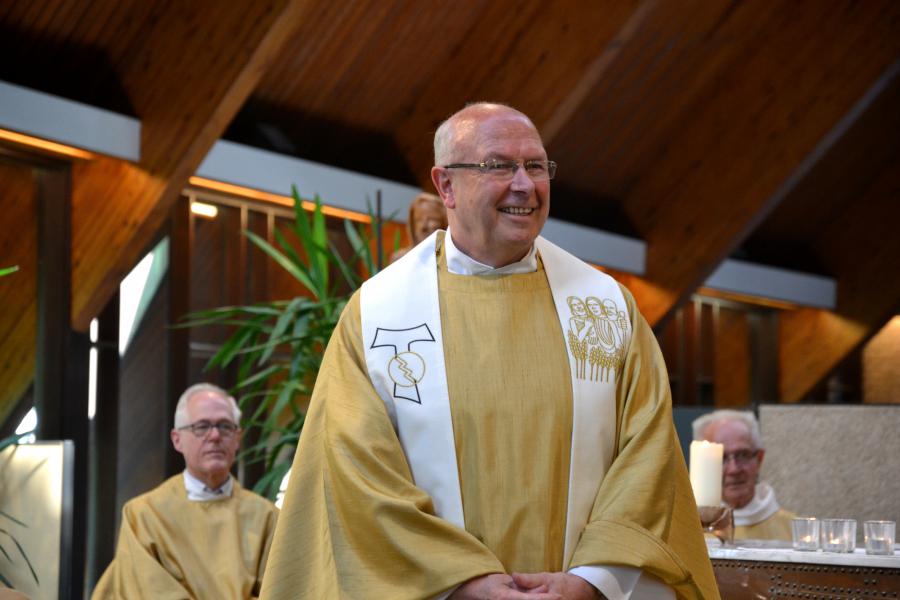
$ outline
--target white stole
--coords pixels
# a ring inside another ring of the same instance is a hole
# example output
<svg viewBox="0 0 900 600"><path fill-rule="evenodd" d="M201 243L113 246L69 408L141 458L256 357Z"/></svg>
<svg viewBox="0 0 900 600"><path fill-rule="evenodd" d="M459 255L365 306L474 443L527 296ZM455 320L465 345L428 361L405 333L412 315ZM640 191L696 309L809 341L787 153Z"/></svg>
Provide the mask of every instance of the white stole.
<svg viewBox="0 0 900 600"><path fill-rule="evenodd" d="M465 529L445 364L439 300L435 232L397 261L363 284L360 294L362 331L367 367L371 381L384 402L410 466L415 484L431 496L438 516ZM534 240L545 270L569 356L573 403L573 423L564 558L567 567L588 518L601 482L614 457L616 432L616 382L631 336L630 319L625 311L625 300L615 280L540 237ZM579 304L588 314L577 317L572 306ZM594 319L585 307L592 306Z"/></svg>

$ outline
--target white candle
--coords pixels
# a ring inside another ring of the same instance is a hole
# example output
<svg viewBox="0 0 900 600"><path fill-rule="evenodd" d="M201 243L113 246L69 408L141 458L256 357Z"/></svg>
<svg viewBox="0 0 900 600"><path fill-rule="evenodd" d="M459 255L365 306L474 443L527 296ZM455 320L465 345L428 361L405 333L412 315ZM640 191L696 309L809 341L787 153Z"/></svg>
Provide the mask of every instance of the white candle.
<svg viewBox="0 0 900 600"><path fill-rule="evenodd" d="M692 441L690 448L690 478L693 491L698 506L719 506L721 502L721 497L723 470L723 445L706 441Z"/></svg>

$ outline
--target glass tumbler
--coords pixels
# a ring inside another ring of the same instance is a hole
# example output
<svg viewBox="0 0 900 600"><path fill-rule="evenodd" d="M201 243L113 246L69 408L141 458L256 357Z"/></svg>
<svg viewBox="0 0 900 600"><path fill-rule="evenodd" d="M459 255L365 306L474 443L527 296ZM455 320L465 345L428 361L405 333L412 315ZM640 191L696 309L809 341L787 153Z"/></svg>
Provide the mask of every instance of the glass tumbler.
<svg viewBox="0 0 900 600"><path fill-rule="evenodd" d="M876 555L893 555L894 551L896 524L892 521L876 521L864 521L864 532L866 551L867 554Z"/></svg>
<svg viewBox="0 0 900 600"><path fill-rule="evenodd" d="M794 550L803 551L815 551L819 549L820 539L820 521L813 517L803 517L792 519L792 537Z"/></svg>
<svg viewBox="0 0 900 600"><path fill-rule="evenodd" d="M827 552L848 553L855 551L856 533L856 521L852 519L823 519L820 526L821 542L821 546L822 550Z"/></svg>

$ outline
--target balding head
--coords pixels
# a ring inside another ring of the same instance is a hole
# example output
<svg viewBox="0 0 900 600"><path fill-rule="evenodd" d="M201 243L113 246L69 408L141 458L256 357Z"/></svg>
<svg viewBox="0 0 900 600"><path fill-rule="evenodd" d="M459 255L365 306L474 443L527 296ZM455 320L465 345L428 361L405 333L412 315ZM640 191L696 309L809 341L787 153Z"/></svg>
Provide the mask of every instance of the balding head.
<svg viewBox="0 0 900 600"><path fill-rule="evenodd" d="M467 143L472 144L477 144L478 124L491 117L502 116L520 120L534 130L535 134L539 136L536 128L530 119L523 113L509 106L500 103L479 102L468 105L452 115L441 124L436 131L434 139L434 157L435 165L440 166L466 159L460 153L459 147Z"/></svg>

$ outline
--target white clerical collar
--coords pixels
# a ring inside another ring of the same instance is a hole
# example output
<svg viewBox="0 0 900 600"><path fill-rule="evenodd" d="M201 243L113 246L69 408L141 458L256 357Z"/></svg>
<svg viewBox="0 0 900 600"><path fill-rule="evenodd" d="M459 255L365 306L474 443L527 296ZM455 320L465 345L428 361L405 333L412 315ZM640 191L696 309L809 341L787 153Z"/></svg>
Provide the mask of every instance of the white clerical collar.
<svg viewBox="0 0 900 600"><path fill-rule="evenodd" d="M500 275L530 273L537 270L536 248L534 245L525 257L517 262L497 268L484 264L466 255L454 245L449 227L444 237L444 246L446 253L448 271L453 274L462 275Z"/></svg>
<svg viewBox="0 0 900 600"><path fill-rule="evenodd" d="M230 475L223 485L215 489L211 489L205 485L205 483L195 477L186 469L183 472L184 482L188 497L188 500L202 502L215 501L230 498L233 492L233 480Z"/></svg>
<svg viewBox="0 0 900 600"><path fill-rule="evenodd" d="M748 504L743 507L734 510L734 522L736 526L747 526L754 525L761 522L770 517L778 511L780 507L775 497L774 491L768 483L760 482L756 485L754 497Z"/></svg>

